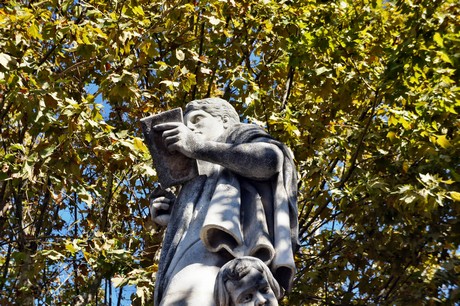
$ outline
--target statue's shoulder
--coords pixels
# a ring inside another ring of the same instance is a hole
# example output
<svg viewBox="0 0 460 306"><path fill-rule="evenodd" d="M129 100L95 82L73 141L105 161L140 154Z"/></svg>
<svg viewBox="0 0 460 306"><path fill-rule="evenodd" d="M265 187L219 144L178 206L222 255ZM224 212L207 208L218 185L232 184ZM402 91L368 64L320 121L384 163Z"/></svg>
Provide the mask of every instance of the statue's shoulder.
<svg viewBox="0 0 460 306"><path fill-rule="evenodd" d="M271 136L263 129L259 126L254 124L239 123L229 128L225 136L227 143L245 143L253 141L258 138L266 137L271 138Z"/></svg>

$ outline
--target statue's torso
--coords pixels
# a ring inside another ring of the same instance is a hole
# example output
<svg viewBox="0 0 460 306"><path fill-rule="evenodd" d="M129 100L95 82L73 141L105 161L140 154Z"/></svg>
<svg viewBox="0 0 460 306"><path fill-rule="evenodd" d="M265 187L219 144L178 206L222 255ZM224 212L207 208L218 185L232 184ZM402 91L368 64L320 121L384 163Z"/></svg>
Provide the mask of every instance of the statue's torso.
<svg viewBox="0 0 460 306"><path fill-rule="evenodd" d="M187 230L180 241L175 252L175 256L172 260L166 273L167 281L166 289L163 295L160 305L172 305L176 306L187 305L211 306L214 305L213 298L214 285L215 279L220 268L226 261L219 254L213 253L208 251L200 239L200 232L209 203L209 197L214 187L220 166L200 161L199 166L200 175L205 175L208 177L203 187L203 191L199 200L194 206L192 219Z"/></svg>

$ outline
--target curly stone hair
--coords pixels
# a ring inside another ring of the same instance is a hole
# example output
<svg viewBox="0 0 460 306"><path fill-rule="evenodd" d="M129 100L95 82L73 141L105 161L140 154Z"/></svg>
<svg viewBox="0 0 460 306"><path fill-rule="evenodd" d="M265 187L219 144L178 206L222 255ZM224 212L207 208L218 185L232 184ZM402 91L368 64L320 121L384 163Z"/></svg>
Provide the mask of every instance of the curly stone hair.
<svg viewBox="0 0 460 306"><path fill-rule="evenodd" d="M193 100L187 104L185 110L185 114L191 111L196 110L202 110L210 114L215 117L217 116L223 118L221 119L228 118L232 123L236 124L240 122L240 118L238 114L234 108L230 103L223 99L219 98L205 98L207 99Z"/></svg>

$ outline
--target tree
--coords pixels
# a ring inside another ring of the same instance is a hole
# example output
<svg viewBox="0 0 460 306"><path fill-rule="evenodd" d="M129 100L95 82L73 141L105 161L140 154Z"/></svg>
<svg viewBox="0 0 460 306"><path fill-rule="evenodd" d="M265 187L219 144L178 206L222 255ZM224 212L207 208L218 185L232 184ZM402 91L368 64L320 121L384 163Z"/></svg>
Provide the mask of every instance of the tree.
<svg viewBox="0 0 460 306"><path fill-rule="evenodd" d="M127 285L137 286L131 300L138 305L149 301L153 292L157 255L161 247L162 230L148 222L148 195L157 178L141 135L139 120L147 115L180 106L193 99L218 95L232 102L246 120L262 126L292 148L299 168L299 215L302 246L296 259L299 270L293 291L283 302L287 305L316 304L453 304L459 300L459 204L460 198L459 73L459 1L410 0L406 1L217 1L100 1L48 0L42 1L7 1L0 5L0 164L0 304L36 305L121 303Z"/></svg>

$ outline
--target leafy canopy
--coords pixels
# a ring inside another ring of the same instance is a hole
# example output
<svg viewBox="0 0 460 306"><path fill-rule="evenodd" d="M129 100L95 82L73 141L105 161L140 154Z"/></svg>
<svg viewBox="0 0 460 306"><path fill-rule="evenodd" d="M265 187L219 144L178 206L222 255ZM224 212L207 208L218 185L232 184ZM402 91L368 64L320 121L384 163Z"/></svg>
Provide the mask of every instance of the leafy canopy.
<svg viewBox="0 0 460 306"><path fill-rule="evenodd" d="M162 232L148 220L148 195L157 178L141 136L139 120L147 115L183 105L193 99L218 95L232 102L248 122L259 124L292 148L299 170L299 215L302 247L297 255L298 271L293 292L284 299L284 305L377 304L453 304L458 300L460 211L459 110L460 4L454 0L360 1L195 0L133 1L70 0L18 1L0 3L0 304L28 305L117 303L130 300L137 305L151 302Z"/></svg>

